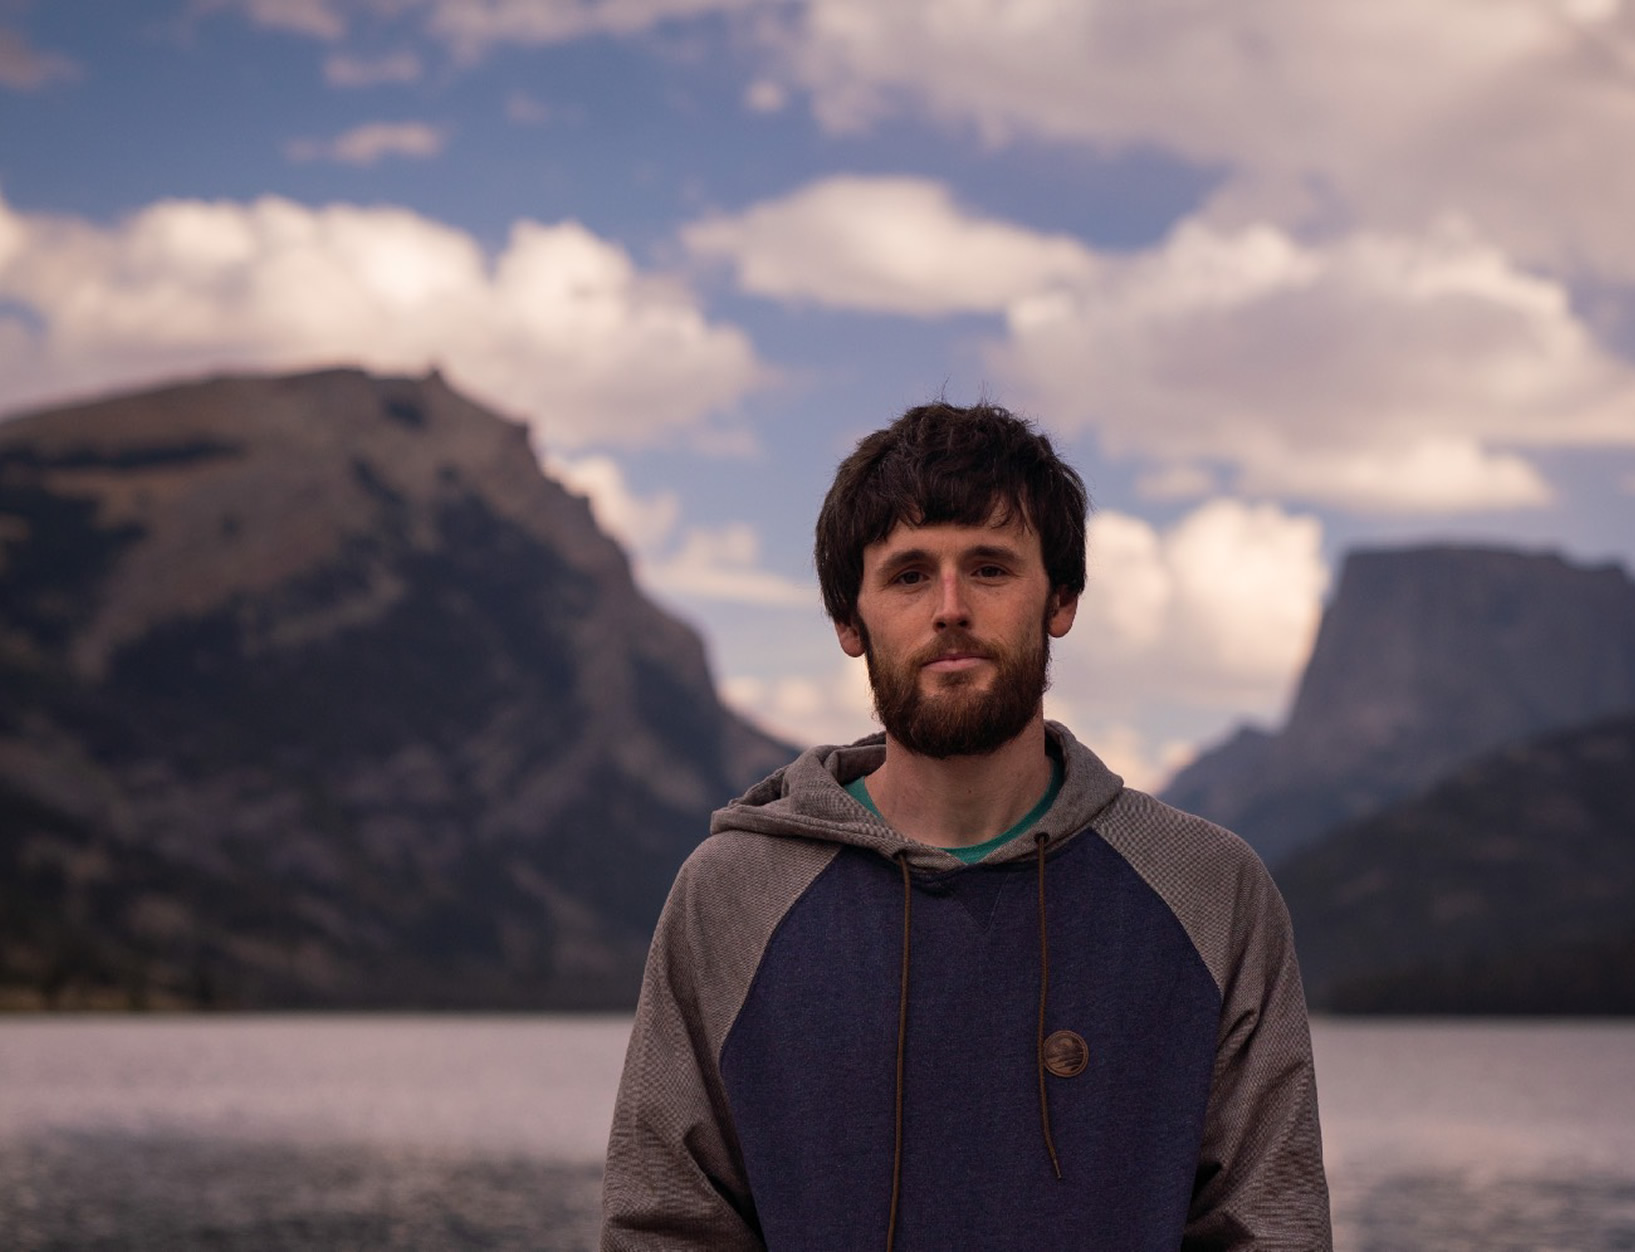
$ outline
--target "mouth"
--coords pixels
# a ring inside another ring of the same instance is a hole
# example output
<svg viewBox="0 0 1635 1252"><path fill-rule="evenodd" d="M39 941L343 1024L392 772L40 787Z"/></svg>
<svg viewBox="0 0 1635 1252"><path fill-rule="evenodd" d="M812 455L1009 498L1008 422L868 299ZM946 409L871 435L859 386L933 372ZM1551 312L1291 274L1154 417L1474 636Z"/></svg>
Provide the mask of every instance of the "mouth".
<svg viewBox="0 0 1635 1252"><path fill-rule="evenodd" d="M934 673L953 673L966 671L988 662L990 658L981 653L970 651L960 651L941 654L925 662L922 668Z"/></svg>

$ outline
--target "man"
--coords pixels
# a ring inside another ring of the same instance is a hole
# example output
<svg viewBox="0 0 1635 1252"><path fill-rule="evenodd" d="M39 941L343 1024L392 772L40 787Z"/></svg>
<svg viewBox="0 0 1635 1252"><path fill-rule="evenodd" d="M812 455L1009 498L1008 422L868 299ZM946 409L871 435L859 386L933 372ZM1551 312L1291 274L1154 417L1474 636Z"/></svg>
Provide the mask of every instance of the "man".
<svg viewBox="0 0 1635 1252"><path fill-rule="evenodd" d="M866 438L840 467L817 524L816 561L826 607L845 652L865 659L884 736L809 751L715 815L710 836L682 867L654 939L614 1119L605 1180L603 1249L710 1248L1325 1249L1331 1245L1307 1021L1286 913L1262 865L1237 837L1131 789L1042 711L1050 641L1070 630L1085 581L1085 488L1043 436L999 407L931 404Z"/></svg>

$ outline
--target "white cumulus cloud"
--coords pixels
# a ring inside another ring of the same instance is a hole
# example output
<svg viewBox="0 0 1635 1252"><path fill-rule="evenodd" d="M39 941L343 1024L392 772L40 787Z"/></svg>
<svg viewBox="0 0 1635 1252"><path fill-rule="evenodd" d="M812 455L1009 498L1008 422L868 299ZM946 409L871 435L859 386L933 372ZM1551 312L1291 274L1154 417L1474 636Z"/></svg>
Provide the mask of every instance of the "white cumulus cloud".
<svg viewBox="0 0 1635 1252"><path fill-rule="evenodd" d="M779 200L760 203L739 214L712 217L683 228L683 240L697 256L730 262L742 289L763 296L836 308L925 316L970 312L997 312L1020 297L1091 279L1097 269L1094 257L1081 243L1067 236L1043 236L1008 223L977 217L960 208L943 185L919 178L838 176L815 182Z"/></svg>
<svg viewBox="0 0 1635 1252"><path fill-rule="evenodd" d="M622 249L575 223L517 222L501 252L490 258L468 234L404 209L335 205L316 209L268 196L253 202L161 201L108 228L69 217L16 213L0 200L0 407L12 408L100 389L219 369L294 368L351 361L376 370L418 372L437 365L483 400L531 421L543 445L554 449L641 442L704 426L767 377L746 336L735 327L709 322L685 287L670 278L641 272Z"/></svg>
<svg viewBox="0 0 1635 1252"><path fill-rule="evenodd" d="M1575 314L1561 285L1521 270L1490 244L1455 223L1418 238L1358 232L1325 245L1303 245L1270 225L1225 232L1190 221L1154 250L1103 261L1097 282L1015 302L1008 313L1008 338L991 353L995 370L1057 424L1096 431L1110 452L1193 467L1212 462L1232 467L1237 491L1280 494L1367 511L1441 512L1534 505L1549 499L1549 487L1516 449L1635 445L1635 368L1601 349Z"/></svg>
<svg viewBox="0 0 1635 1252"><path fill-rule="evenodd" d="M665 557L647 562L644 569L646 582L661 594L712 600L724 600L772 607L809 608L818 601L816 588L762 567L759 536L752 523L735 522L716 527L694 527L687 531L678 549Z"/></svg>
<svg viewBox="0 0 1635 1252"><path fill-rule="evenodd" d="M1319 521L1273 505L1220 496L1204 503L1165 528L1117 511L1101 511L1090 520L1089 580L1073 630L1054 645L1053 685L1046 697L1046 714L1064 721L1133 786L1154 790L1195 755L1199 743L1212 740L1244 717L1270 723L1281 717L1314 640L1329 579Z"/></svg>
<svg viewBox="0 0 1635 1252"><path fill-rule="evenodd" d="M1092 719L1135 724L1143 706L1164 704L1250 712L1268 716L1278 712L1313 641L1329 576L1321 554L1322 529L1316 518L1289 513L1278 505L1222 497L1204 503L1164 530L1127 514L1104 510L1092 519L1089 533L1090 578L1073 631L1056 645L1056 694Z"/></svg>
<svg viewBox="0 0 1635 1252"><path fill-rule="evenodd" d="M1635 446L1635 367L1600 347L1559 281L1525 270L1463 220L1448 217L1420 235L1357 230L1309 243L1269 223L1229 229L1191 218L1147 250L1115 254L967 212L938 184L922 179L838 177L684 228L683 239L695 255L731 263L741 289L790 303L923 317L975 312L1003 313L1005 335L989 344L987 366L1025 406L1067 430L1093 430L1109 454L1138 461L1153 498L1204 496L1218 489L1302 499L1369 513L1441 513L1531 507L1549 502L1552 488L1526 456L1534 448Z"/></svg>

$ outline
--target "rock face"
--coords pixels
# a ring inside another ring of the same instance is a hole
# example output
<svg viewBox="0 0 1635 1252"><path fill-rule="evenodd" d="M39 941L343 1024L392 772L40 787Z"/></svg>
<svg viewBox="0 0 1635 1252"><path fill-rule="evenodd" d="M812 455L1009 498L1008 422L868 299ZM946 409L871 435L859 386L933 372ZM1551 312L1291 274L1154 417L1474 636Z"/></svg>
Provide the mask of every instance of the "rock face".
<svg viewBox="0 0 1635 1252"><path fill-rule="evenodd" d="M0 993L14 1003L557 1007L630 1003L651 926L676 867L704 833L708 811L792 755L719 705L698 636L638 594L624 554L594 523L587 504L540 474L522 429L466 401L438 379L382 379L342 370L285 378L230 377L60 409L0 424Z"/></svg>
<svg viewBox="0 0 1635 1252"><path fill-rule="evenodd" d="M1635 708L1635 584L1619 566L1580 567L1555 556L1476 548L1434 547L1408 550L1358 552L1347 559L1285 728L1274 734L1246 729L1184 770L1164 792L1165 800L1218 821L1243 835L1272 867L1330 828L1374 812L1427 786L1469 758L1503 745Z"/></svg>
<svg viewBox="0 0 1635 1252"><path fill-rule="evenodd" d="M1478 759L1417 798L1332 833L1284 862L1278 877L1294 921L1308 998L1316 1007L1341 1011L1515 1013L1635 1013L1635 714L1510 747Z"/></svg>

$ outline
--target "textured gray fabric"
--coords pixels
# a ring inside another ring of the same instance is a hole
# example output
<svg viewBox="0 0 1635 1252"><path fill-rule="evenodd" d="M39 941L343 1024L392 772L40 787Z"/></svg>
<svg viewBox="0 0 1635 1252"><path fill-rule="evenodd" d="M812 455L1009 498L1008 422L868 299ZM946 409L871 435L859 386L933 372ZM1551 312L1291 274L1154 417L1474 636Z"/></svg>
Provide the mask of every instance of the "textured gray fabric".
<svg viewBox="0 0 1635 1252"><path fill-rule="evenodd" d="M604 1180L603 1252L648 1248L759 1249L752 1213L739 1209L749 1197L718 1066L724 1040L745 998L766 945L782 917L836 854L835 846L726 832L706 840L683 866L655 933L617 1101Z"/></svg>
<svg viewBox="0 0 1635 1252"><path fill-rule="evenodd" d="M1141 875L1180 921L1220 989L1223 1000L1215 1068L1187 1248L1327 1249L1332 1246L1308 1023L1288 915L1268 872L1247 844L1228 831L1134 791L1125 791L1097 822L1097 832Z"/></svg>

